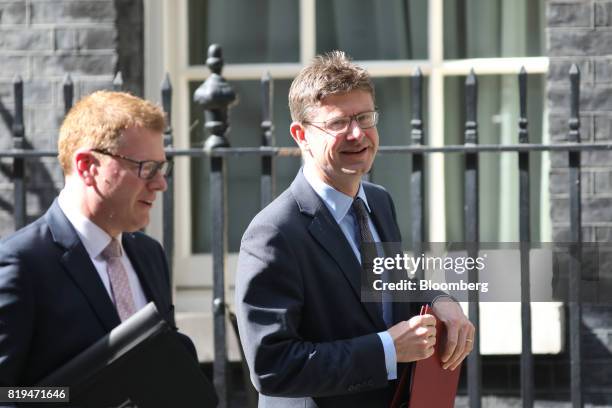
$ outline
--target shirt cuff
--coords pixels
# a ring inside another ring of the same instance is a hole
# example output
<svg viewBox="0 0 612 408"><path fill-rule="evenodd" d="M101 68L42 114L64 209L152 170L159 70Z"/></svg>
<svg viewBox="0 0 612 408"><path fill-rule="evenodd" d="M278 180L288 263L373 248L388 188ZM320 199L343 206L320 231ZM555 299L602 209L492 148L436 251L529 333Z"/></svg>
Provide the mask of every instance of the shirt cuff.
<svg viewBox="0 0 612 408"><path fill-rule="evenodd" d="M456 303L459 303L454 297L448 294L440 294L442 295L437 295L431 302L430 304L433 308L434 303L439 300L445 298L446 298Z"/></svg>
<svg viewBox="0 0 612 408"><path fill-rule="evenodd" d="M385 364L387 372L387 376L388 380L393 380L397 379L397 358L394 344L392 339L390 335L387 331L377 333L381 340L384 349L385 359Z"/></svg>

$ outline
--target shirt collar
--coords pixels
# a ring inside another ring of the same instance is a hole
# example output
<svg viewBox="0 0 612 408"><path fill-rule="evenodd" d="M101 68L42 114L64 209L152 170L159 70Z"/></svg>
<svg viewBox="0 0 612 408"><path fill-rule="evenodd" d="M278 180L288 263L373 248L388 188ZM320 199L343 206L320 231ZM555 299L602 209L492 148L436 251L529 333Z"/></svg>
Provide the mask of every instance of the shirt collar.
<svg viewBox="0 0 612 408"><path fill-rule="evenodd" d="M316 173L312 165L306 163L303 168L303 173L307 181L324 203L331 213L336 222L340 223L347 214L350 209L353 202L353 197L347 195L337 190L320 179ZM371 212L362 183L360 183L357 197L361 198L365 204L367 211Z"/></svg>
<svg viewBox="0 0 612 408"><path fill-rule="evenodd" d="M75 229L89 256L93 259L97 258L111 241L111 236L85 216L83 215L81 211L71 198L69 192L64 189L60 192L58 199L59 206ZM122 233L116 237L121 246Z"/></svg>

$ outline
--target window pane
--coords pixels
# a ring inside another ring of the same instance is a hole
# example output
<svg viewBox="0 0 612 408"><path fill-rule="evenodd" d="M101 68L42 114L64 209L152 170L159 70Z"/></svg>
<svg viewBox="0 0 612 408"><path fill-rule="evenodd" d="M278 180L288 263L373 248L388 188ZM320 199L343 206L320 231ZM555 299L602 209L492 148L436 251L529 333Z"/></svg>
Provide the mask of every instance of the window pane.
<svg viewBox="0 0 612 408"><path fill-rule="evenodd" d="M444 57L448 59L535 56L540 56L544 54L544 43L545 11L544 0L444 0Z"/></svg>
<svg viewBox="0 0 612 408"><path fill-rule="evenodd" d="M316 4L316 34L317 54L337 49L345 51L356 60L366 60L427 59L427 1L383 0L318 0Z"/></svg>
<svg viewBox="0 0 612 408"><path fill-rule="evenodd" d="M254 156L230 157L227 161L228 183L228 212L227 216L229 239L229 251L236 253L239 249L241 237L247 226L260 209L260 186L261 160ZM227 137L233 147L252 147L261 145L261 90L259 81L232 81L231 85L239 97L239 104L233 107L229 112L230 127ZM209 158L191 160L192 216L193 221L192 240L192 249L194 253L210 252L211 226L212 216L210 206L209 177ZM273 103L273 118L277 146L296 146L289 133L290 118L287 103L287 97L290 84L290 80L275 80L274 84ZM276 193L278 194L288 187L300 166L300 157L284 158L276 158ZM206 138L203 128L203 113L199 107L191 102L191 146L202 147ZM190 82L190 96L202 82Z"/></svg>
<svg viewBox="0 0 612 408"><path fill-rule="evenodd" d="M480 153L479 158L479 179L480 241L485 242L517 242L519 237L518 198L518 153ZM478 77L478 144L518 144L518 127L519 105L517 76L491 76L487 75ZM464 154L445 154L445 161L446 208L447 232L447 241L463 242ZM462 144L464 140L465 106L464 101L464 87L465 77L450 77L445 79L445 144ZM545 78L541 75L528 75L528 91L527 112L529 139L530 143L542 143L543 131L543 115ZM542 178L548 178L549 174L542 174L541 168L542 152L530 153L530 174L531 226L531 241L539 241L544 232L539 230L540 220L540 206L549 204L540 201Z"/></svg>
<svg viewBox="0 0 612 408"><path fill-rule="evenodd" d="M225 61L232 63L285 62L299 62L299 0L189 0L188 18L189 22L189 65L205 64L207 46L216 42L223 47Z"/></svg>

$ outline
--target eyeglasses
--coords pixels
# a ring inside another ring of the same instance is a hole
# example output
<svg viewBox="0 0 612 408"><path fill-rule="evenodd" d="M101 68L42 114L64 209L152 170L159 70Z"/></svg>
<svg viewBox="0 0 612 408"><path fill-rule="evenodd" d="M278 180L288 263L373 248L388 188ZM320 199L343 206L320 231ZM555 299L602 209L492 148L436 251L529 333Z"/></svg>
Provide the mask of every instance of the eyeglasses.
<svg viewBox="0 0 612 408"><path fill-rule="evenodd" d="M116 158L125 160L138 165L138 177L142 179L149 180L153 179L159 172L165 177L169 175L173 166L173 161L160 161L148 160L140 161L121 155L115 154L103 149L92 149L92 151L101 154Z"/></svg>
<svg viewBox="0 0 612 408"><path fill-rule="evenodd" d="M376 126L379 118L379 111L366 111L350 116L337 117L324 121L317 122L309 121L303 121L303 123L312 125L335 137L345 134L349 129L353 119L361 129L368 129ZM323 125L318 127L317 124Z"/></svg>

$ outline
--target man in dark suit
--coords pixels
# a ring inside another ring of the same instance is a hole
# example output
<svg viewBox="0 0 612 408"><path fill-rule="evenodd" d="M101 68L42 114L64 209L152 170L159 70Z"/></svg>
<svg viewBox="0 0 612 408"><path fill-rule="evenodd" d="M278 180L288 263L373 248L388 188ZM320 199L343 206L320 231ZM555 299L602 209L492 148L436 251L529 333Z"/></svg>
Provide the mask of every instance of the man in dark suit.
<svg viewBox="0 0 612 408"><path fill-rule="evenodd" d="M289 104L293 121L289 130L302 152L304 165L290 187L254 218L243 236L236 279L236 307L241 340L254 385L260 393L259 407L388 407L396 387L399 363L408 363L431 356L435 341L435 319L432 315L418 316L417 304L390 302L362 302L361 297L361 244L365 242L400 242L401 238L391 197L382 187L361 181L361 176L370 170L379 144L377 129L378 113L375 107L373 83L366 71L350 62L344 53L337 51L317 58L300 72L292 84L289 94ZM443 360L445 368L455 369L472 349L475 328L464 315L459 305L446 295L430 299L435 313L447 326L449 340L444 346Z"/></svg>
<svg viewBox="0 0 612 408"><path fill-rule="evenodd" d="M0 386L32 386L102 337L150 301L154 302L160 314L174 327L174 318L167 260L159 243L139 231L148 224L150 211L157 194L167 188L165 177L171 166L166 159L163 144L164 115L160 107L125 93L100 91L81 99L67 115L60 130L58 156L65 175L65 187L43 217L0 241ZM184 336L185 344L195 353L192 343Z"/></svg>

